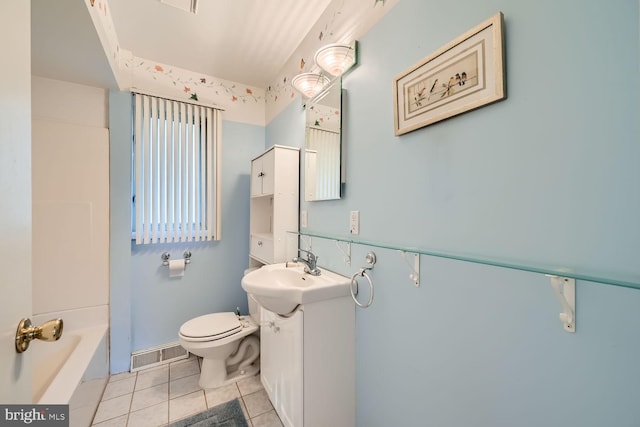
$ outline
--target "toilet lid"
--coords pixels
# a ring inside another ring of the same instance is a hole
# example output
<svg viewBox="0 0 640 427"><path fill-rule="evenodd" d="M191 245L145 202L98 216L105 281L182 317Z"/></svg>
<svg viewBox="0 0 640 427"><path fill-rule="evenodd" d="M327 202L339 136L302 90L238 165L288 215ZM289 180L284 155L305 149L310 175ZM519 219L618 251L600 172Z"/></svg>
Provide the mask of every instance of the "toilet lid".
<svg viewBox="0 0 640 427"><path fill-rule="evenodd" d="M233 335L241 330L242 326L235 313L231 312L224 312L222 313L215 313L201 316L188 321L181 326L180 330L180 334L186 338L215 340L224 338Z"/></svg>

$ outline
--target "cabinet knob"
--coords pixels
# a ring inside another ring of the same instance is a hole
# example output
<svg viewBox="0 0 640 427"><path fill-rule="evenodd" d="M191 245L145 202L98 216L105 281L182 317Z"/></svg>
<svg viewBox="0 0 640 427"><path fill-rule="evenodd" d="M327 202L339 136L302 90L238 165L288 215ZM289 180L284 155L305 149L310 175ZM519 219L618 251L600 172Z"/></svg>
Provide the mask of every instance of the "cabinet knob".
<svg viewBox="0 0 640 427"><path fill-rule="evenodd" d="M258 175L258 177L263 177L265 175L264 172L260 172Z"/></svg>
<svg viewBox="0 0 640 427"><path fill-rule="evenodd" d="M262 246L263 244L263 242L262 241L258 241L257 244L258 246Z"/></svg>
<svg viewBox="0 0 640 427"><path fill-rule="evenodd" d="M280 327L276 325L275 321L269 321L268 326L272 329L274 333L278 333L280 331Z"/></svg>

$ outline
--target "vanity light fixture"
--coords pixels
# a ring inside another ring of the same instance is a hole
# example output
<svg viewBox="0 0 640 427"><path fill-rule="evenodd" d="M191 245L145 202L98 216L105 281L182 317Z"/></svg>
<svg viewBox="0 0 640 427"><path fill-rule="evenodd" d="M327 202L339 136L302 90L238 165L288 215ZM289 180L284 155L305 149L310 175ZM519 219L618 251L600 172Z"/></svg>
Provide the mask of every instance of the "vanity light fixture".
<svg viewBox="0 0 640 427"><path fill-rule="evenodd" d="M302 73L294 76L291 82L294 88L306 97L311 98L320 93L323 89L330 81L328 77L322 74L314 73Z"/></svg>
<svg viewBox="0 0 640 427"><path fill-rule="evenodd" d="M350 45L342 44L331 44L321 47L316 53L314 59L316 64L329 74L335 77L341 76L355 64L356 60L356 42L354 42Z"/></svg>
<svg viewBox="0 0 640 427"><path fill-rule="evenodd" d="M317 73L302 73L293 77L291 83L296 90L308 98L312 98L318 94L334 80L338 78L346 72L356 64L356 52L357 42L353 41L351 44L340 44L336 43L323 46L315 53L314 62L325 72ZM333 77L331 80L325 73Z"/></svg>

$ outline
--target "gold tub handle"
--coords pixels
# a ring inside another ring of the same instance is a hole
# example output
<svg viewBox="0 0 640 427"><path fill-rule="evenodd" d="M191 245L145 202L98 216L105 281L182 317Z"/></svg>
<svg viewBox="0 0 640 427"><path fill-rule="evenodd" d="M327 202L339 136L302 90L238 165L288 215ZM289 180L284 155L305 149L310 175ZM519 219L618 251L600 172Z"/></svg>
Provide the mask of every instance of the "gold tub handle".
<svg viewBox="0 0 640 427"><path fill-rule="evenodd" d="M57 341L62 336L63 328L63 320L59 318L50 320L39 326L34 326L29 318L25 318L20 321L16 332L15 343L16 352L21 353L27 350L31 341L35 339L46 341Z"/></svg>

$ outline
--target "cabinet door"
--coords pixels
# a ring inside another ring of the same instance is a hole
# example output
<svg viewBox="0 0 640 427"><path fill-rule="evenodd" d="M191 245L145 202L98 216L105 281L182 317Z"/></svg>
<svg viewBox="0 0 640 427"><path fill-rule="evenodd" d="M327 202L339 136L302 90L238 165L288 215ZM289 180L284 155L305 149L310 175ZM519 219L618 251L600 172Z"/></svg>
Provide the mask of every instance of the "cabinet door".
<svg viewBox="0 0 640 427"><path fill-rule="evenodd" d="M289 318L284 318L262 308L261 337L261 380L270 399L285 427L302 427L303 417L303 312L299 310Z"/></svg>
<svg viewBox="0 0 640 427"><path fill-rule="evenodd" d="M251 196L258 196L262 194L262 157L252 160L251 167L251 184L250 182L251 190Z"/></svg>
<svg viewBox="0 0 640 427"><path fill-rule="evenodd" d="M275 172L275 149L273 149L264 154L261 158L262 160L262 194L274 194Z"/></svg>

